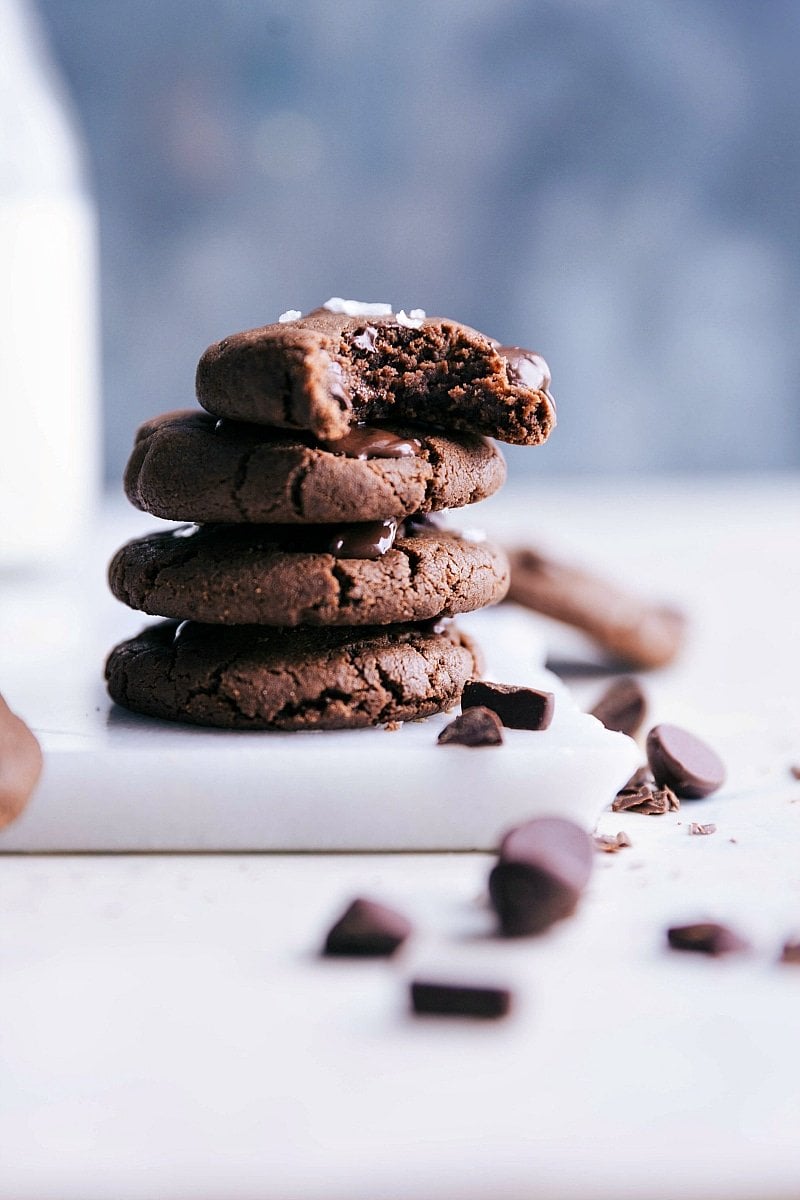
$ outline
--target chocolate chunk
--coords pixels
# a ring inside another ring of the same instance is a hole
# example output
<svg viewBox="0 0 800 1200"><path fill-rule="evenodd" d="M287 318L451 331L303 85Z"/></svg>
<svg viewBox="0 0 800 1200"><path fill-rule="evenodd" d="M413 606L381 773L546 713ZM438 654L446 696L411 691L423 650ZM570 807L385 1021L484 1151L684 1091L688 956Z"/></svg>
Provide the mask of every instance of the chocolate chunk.
<svg viewBox="0 0 800 1200"><path fill-rule="evenodd" d="M401 914L370 899L356 898L329 931L325 942L324 953L329 956L378 957L391 956L403 943L412 931L411 923Z"/></svg>
<svg viewBox="0 0 800 1200"><path fill-rule="evenodd" d="M498 716L490 709L483 707L468 708L467 710L441 731L438 737L438 744L456 744L473 747L499 745L503 743L502 724Z"/></svg>
<svg viewBox="0 0 800 1200"><path fill-rule="evenodd" d="M669 788L657 788L648 767L643 767L637 770L625 786L620 790L612 803L612 811L631 811L646 815L661 815L667 812L680 810L680 801Z"/></svg>
<svg viewBox="0 0 800 1200"><path fill-rule="evenodd" d="M555 922L573 913L592 870L594 849L592 839L579 825L562 818L536 818L510 831L501 842L498 860L489 877L490 898L499 918L502 933L507 936L522 936L542 932Z"/></svg>
<svg viewBox="0 0 800 1200"><path fill-rule="evenodd" d="M599 850L608 853L614 853L623 848L630 847L632 843L629 837L623 830L614 835L594 835L594 841L595 847Z"/></svg>
<svg viewBox="0 0 800 1200"><path fill-rule="evenodd" d="M791 776L796 780L800 780L800 764L795 764L789 767Z"/></svg>
<svg viewBox="0 0 800 1200"><path fill-rule="evenodd" d="M507 1015L510 1010L512 999L511 991L505 988L476 985L434 982L415 980L410 985L411 999L413 1011L418 1014L457 1016L492 1019Z"/></svg>
<svg viewBox="0 0 800 1200"><path fill-rule="evenodd" d="M422 442L416 438L399 435L389 430L360 424L352 427L344 437L320 442L323 448L335 453L340 453L352 458L364 460L379 458L385 459L411 457L420 454L422 450Z"/></svg>
<svg viewBox="0 0 800 1200"><path fill-rule="evenodd" d="M539 731L546 730L551 723L554 710L555 698L552 693L537 690L532 688L480 681L467 682L462 694L461 703L464 710L475 707L485 707L494 711L506 727Z"/></svg>
<svg viewBox="0 0 800 1200"><path fill-rule="evenodd" d="M647 700L641 685L632 677L625 677L612 682L590 712L609 730L621 732L634 737L643 723L647 712Z"/></svg>
<svg viewBox="0 0 800 1200"><path fill-rule="evenodd" d="M785 963L800 965L800 941L794 940L789 940L784 944L779 961Z"/></svg>
<svg viewBox="0 0 800 1200"><path fill-rule="evenodd" d="M672 607L643 600L588 571L559 562L528 548L510 551L511 583L507 599L578 628L585 632L616 660L636 669L654 668L670 663L681 649L687 624L684 615Z"/></svg>
<svg viewBox="0 0 800 1200"><path fill-rule="evenodd" d="M667 933L668 943L673 949L697 952L716 957L730 953L739 952L749 949L749 943L729 928L718 923L697 923L684 926L670 928Z"/></svg>
<svg viewBox="0 0 800 1200"><path fill-rule="evenodd" d="M22 812L38 780L42 766L42 754L38 741L25 723L11 711L0 695L0 828L10 823Z"/></svg>
<svg viewBox="0 0 800 1200"><path fill-rule="evenodd" d="M725 780L725 767L715 752L703 742L682 728L668 724L662 724L652 728L647 737L646 747L648 760L655 779L659 786L669 787L680 799L696 799L705 797L720 788Z"/></svg>
<svg viewBox="0 0 800 1200"><path fill-rule="evenodd" d="M688 828L689 835L707 836L716 832L717 828L716 824L712 823L702 824L695 822L691 822Z"/></svg>

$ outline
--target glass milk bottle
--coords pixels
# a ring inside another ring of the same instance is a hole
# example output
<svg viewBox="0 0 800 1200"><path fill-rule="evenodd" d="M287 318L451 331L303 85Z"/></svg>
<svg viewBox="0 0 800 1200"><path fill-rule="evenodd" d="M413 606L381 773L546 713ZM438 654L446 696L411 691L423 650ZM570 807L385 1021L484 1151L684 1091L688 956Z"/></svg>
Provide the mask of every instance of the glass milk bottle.
<svg viewBox="0 0 800 1200"><path fill-rule="evenodd" d="M35 12L25 0L0 0L0 44L3 64L0 73L0 514L0 568L44 565L72 555L89 529L97 496L99 472L97 336L97 269L95 212L86 190L82 151L65 92L49 54Z"/></svg>

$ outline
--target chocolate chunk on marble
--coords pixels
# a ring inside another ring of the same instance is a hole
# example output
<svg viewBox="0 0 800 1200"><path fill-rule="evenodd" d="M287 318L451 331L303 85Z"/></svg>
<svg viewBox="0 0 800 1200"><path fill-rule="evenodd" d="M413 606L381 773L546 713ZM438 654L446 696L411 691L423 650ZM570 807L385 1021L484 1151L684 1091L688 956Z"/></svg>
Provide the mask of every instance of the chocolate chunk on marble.
<svg viewBox="0 0 800 1200"><path fill-rule="evenodd" d="M310 435L217 419L197 409L168 413L145 422L139 429L125 475L125 492L134 506L165 519L197 522L264 523L318 523L368 521L467 505L492 495L505 481L505 463L499 450L485 438L469 434L446 434L404 426L369 430L357 425L345 439L322 445Z"/></svg>
<svg viewBox="0 0 800 1200"><path fill-rule="evenodd" d="M452 744L470 747L495 746L503 744L502 724L498 716L491 709L480 707L469 708L441 731L437 740L440 745Z"/></svg>
<svg viewBox="0 0 800 1200"><path fill-rule="evenodd" d="M302 317L234 334L210 346L201 357L196 376L197 399L206 410L219 417L265 425L308 430L321 439L334 440L346 437L355 424L388 421L418 421L428 426L487 435L516 444L535 445L545 441L555 423L555 408L549 392L550 374L540 356L517 347L506 347L477 331L450 319L418 317L410 320L402 313L369 314L350 307L357 315L323 306Z"/></svg>
<svg viewBox="0 0 800 1200"><path fill-rule="evenodd" d="M667 932L667 939L670 947L677 950L700 953L714 957L743 951L749 949L749 943L730 928L721 924L709 922L704 922L681 926L672 927Z"/></svg>
<svg viewBox="0 0 800 1200"><path fill-rule="evenodd" d="M647 699L643 689L637 680L632 677L625 677L613 681L592 708L591 715L600 720L606 729L624 733L630 736L635 736L643 724L647 711Z"/></svg>
<svg viewBox="0 0 800 1200"><path fill-rule="evenodd" d="M223 728L259 730L307 730L360 728L428 716L455 706L465 681L478 671L478 658L470 640L451 623L439 633L411 625L361 629L293 629L250 626L221 626L167 621L148 626L141 634L114 648L106 664L107 687L113 700L130 710L170 720Z"/></svg>
<svg viewBox="0 0 800 1200"><path fill-rule="evenodd" d="M0 829L18 817L25 807L38 781L42 767L42 753L38 741L25 722L11 711L4 699L0 695Z"/></svg>
<svg viewBox="0 0 800 1200"><path fill-rule="evenodd" d="M718 755L704 742L681 727L669 724L656 725L648 734L646 746L648 761L656 782L660 787L668 787L681 799L700 799L719 789L725 781L726 773L724 765Z"/></svg>
<svg viewBox="0 0 800 1200"><path fill-rule="evenodd" d="M503 598L508 584L507 562L502 552L488 541L473 542L456 534L415 525L393 540L394 521L343 526L187 526L134 540L118 550L108 569L111 592L127 606L155 615L218 624L257 624L281 626L379 625L446 617L494 603Z"/></svg>
<svg viewBox="0 0 800 1200"><path fill-rule="evenodd" d="M510 831L501 842L497 863L489 876L489 895L499 919L501 932L507 936L522 936L540 933L574 912L592 871L594 854L594 841L578 824L562 818L552 817L534 819Z"/></svg>
<svg viewBox="0 0 800 1200"><path fill-rule="evenodd" d="M467 710L476 706L491 709L506 727L536 731L544 731L551 725L555 703L555 694L527 687L494 683L485 681L470 681L465 687L461 700L463 710Z"/></svg>
<svg viewBox="0 0 800 1200"><path fill-rule="evenodd" d="M511 1009L513 995L509 988L465 983L450 983L422 980L413 980L410 986L412 1010L417 1014L492 1019L506 1016Z"/></svg>
<svg viewBox="0 0 800 1200"><path fill-rule="evenodd" d="M649 602L587 570L568 565L528 547L510 551L511 579L508 599L582 630L616 661L636 669L660 667L672 661L681 649L686 632L686 617L671 606Z"/></svg>
<svg viewBox="0 0 800 1200"><path fill-rule="evenodd" d="M394 954L410 935L413 927L405 916L386 906L370 899L360 897L355 899L328 932L324 946L324 955L329 956L366 957L388 957Z"/></svg>

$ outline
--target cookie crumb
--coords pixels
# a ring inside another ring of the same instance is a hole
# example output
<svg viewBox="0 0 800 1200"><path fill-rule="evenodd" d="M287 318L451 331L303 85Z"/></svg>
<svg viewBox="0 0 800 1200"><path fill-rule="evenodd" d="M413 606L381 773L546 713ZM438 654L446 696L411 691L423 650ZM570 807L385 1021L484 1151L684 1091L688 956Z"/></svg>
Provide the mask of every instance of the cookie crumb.
<svg viewBox="0 0 800 1200"><path fill-rule="evenodd" d="M667 939L670 947L677 950L701 953L714 957L749 949L749 943L727 926L711 922L703 922L667 929Z"/></svg>
<svg viewBox="0 0 800 1200"><path fill-rule="evenodd" d="M403 723L399 721L388 721L384 726L384 730L390 732L394 732L400 729Z"/></svg>
<svg viewBox="0 0 800 1200"><path fill-rule="evenodd" d="M688 828L688 833L691 835L710 835L716 832L717 828L716 824L712 823L702 824L695 822L691 822Z"/></svg>
<svg viewBox="0 0 800 1200"><path fill-rule="evenodd" d="M800 941L793 939L786 942L783 947L779 960L779 962L800 965Z"/></svg>

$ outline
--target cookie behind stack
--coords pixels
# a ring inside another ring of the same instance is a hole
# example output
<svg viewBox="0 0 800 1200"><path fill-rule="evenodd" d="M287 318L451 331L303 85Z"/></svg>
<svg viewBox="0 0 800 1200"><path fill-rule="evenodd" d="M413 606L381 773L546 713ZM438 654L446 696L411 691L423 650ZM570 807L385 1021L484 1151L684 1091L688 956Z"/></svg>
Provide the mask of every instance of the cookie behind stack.
<svg viewBox="0 0 800 1200"><path fill-rule="evenodd" d="M206 411L169 413L141 427L125 476L126 493L134 505L161 517L196 523L136 540L118 550L109 570L112 592L131 607L169 619L112 650L106 670L110 695L121 704L151 715L229 728L314 729L359 727L430 715L456 704L465 682L479 673L475 649L445 618L502 600L508 586L508 564L500 549L441 529L427 514L481 500L500 488L506 474L501 454L485 435L530 444L544 440L554 420L546 365L533 353L498 344L463 325L332 300L306 317L288 313L276 324L231 337L207 349L198 366L197 395Z"/></svg>

